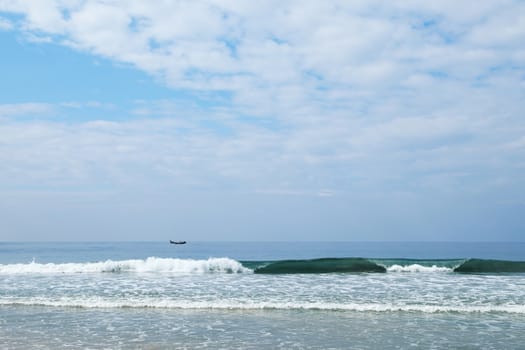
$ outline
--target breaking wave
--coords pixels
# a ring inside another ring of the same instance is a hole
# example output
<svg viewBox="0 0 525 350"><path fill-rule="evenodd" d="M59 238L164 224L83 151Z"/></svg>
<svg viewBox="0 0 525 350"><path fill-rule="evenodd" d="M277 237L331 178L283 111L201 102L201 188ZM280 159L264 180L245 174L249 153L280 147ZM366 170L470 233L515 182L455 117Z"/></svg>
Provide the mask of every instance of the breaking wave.
<svg viewBox="0 0 525 350"><path fill-rule="evenodd" d="M14 264L0 265L0 274L61 274L84 273L93 273L144 272L176 273L187 274L226 273L238 273L251 272L251 270L246 268L240 263L232 259L226 258L210 258L206 260L180 259L150 257L144 260L138 259L115 261L109 260L101 262L77 263L48 263L44 264L33 262L26 264Z"/></svg>
<svg viewBox="0 0 525 350"><path fill-rule="evenodd" d="M387 272L421 272L425 273L440 272L452 272L454 269L444 266L438 266L434 265L430 266L424 266L419 264L401 265L396 264L391 266L387 267Z"/></svg>

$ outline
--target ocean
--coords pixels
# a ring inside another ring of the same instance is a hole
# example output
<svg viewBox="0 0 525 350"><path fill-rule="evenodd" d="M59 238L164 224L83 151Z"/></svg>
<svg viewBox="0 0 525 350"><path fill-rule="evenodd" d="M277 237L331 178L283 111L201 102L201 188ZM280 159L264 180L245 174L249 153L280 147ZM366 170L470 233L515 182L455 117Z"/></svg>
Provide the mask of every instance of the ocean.
<svg viewBox="0 0 525 350"><path fill-rule="evenodd" d="M167 242L100 242L0 243L0 349L380 349L525 349L525 243L486 242L189 242L184 245L174 245Z"/></svg>

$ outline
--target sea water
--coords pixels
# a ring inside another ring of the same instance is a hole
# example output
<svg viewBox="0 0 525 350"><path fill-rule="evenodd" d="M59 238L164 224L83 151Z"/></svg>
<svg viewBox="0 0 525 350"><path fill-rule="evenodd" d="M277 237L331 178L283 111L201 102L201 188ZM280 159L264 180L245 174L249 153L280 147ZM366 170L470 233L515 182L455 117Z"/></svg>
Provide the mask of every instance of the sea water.
<svg viewBox="0 0 525 350"><path fill-rule="evenodd" d="M167 242L125 242L115 243L88 242L84 243L0 243L0 347L7 349L103 348L142 349L182 348L193 349L361 349L404 348L521 349L525 348L525 262L525 243L432 243L312 242L189 242L185 245L171 245Z"/></svg>

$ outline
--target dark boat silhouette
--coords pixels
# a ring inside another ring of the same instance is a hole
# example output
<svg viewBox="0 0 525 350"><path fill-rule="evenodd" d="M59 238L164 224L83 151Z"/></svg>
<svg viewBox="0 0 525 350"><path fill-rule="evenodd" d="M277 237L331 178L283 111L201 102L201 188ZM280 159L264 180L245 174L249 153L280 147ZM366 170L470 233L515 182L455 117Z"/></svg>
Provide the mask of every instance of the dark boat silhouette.
<svg viewBox="0 0 525 350"><path fill-rule="evenodd" d="M170 243L173 244L185 244L188 242L184 241L176 241L170 240Z"/></svg>

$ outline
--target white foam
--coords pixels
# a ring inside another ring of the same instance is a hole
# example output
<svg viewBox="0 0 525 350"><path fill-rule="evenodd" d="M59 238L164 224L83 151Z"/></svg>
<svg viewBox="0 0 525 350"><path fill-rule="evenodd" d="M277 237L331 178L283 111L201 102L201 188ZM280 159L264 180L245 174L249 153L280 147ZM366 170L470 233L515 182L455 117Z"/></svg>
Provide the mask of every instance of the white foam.
<svg viewBox="0 0 525 350"><path fill-rule="evenodd" d="M452 272L453 270L452 268L441 266L435 266L437 265L429 266L425 266L418 264L404 265L406 266L398 265L396 265L398 264L387 267L387 272L422 272L426 273L437 272Z"/></svg>
<svg viewBox="0 0 525 350"><path fill-rule="evenodd" d="M244 267L237 261L227 258L210 258L206 260L183 259L161 258L151 257L144 260L139 259L116 261L109 260L101 262L81 263L64 263L58 264L52 263L42 264L33 262L26 264L12 264L0 265L0 274L63 274L86 273L123 272L156 272L171 273L194 274L217 273L243 273L253 271Z"/></svg>
<svg viewBox="0 0 525 350"><path fill-rule="evenodd" d="M351 303L333 303L313 302L309 303L287 302L258 302L226 301L222 300L204 301L158 300L159 299L114 300L99 298L86 298L80 299L64 298L55 300L42 298L25 299L15 298L10 300L6 299L0 299L0 306L18 305L27 306L62 307L86 308L90 309L105 308L143 308L203 310L300 310L339 311L372 312L410 312L433 313L502 313L525 314L525 305L510 304L506 305L441 305L407 304Z"/></svg>

